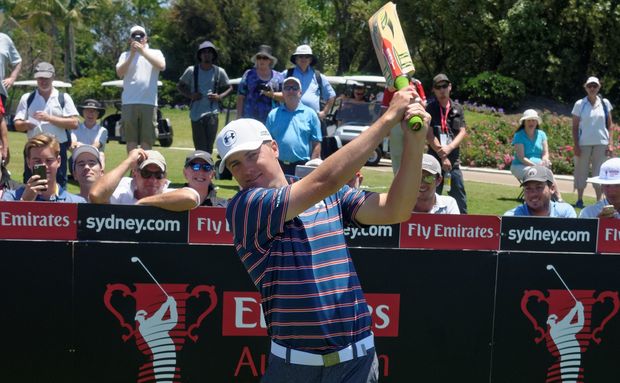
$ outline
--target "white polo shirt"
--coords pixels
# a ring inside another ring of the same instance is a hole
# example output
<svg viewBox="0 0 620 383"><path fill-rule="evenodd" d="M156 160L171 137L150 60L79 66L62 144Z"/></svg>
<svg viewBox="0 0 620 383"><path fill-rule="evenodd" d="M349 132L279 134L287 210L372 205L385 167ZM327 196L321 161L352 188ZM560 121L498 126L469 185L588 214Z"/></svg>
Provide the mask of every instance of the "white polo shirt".
<svg viewBox="0 0 620 383"><path fill-rule="evenodd" d="M586 96L575 103L572 111L572 115L580 118L579 129L579 145L607 145L609 142L609 133L606 127L604 109L600 97L597 97L594 107L588 100ZM607 99L603 99L607 107L610 114L613 108Z"/></svg>
<svg viewBox="0 0 620 383"><path fill-rule="evenodd" d="M132 61L128 68L123 80L122 104L140 104L157 106L157 83L160 71L158 70L137 51ZM165 58L160 50L147 48L150 54L165 63ZM120 67L130 56L130 52L126 51L121 54L117 63L116 68Z"/></svg>

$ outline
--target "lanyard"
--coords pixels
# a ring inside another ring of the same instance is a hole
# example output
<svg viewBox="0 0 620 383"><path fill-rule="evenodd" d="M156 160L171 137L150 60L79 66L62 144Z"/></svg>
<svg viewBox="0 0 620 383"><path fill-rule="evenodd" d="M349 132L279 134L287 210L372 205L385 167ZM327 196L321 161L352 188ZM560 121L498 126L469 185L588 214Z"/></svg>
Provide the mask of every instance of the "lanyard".
<svg viewBox="0 0 620 383"><path fill-rule="evenodd" d="M443 108L439 104L440 111L441 125L441 129L443 133L448 133L447 118L449 113L450 107L450 103L448 100L448 102L445 109L445 113L444 115Z"/></svg>

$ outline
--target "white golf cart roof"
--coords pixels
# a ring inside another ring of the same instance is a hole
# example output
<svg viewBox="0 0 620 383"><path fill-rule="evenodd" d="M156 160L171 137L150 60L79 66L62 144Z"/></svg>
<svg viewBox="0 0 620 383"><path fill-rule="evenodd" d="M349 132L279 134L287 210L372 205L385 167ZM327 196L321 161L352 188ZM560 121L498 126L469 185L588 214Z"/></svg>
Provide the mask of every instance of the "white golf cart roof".
<svg viewBox="0 0 620 383"><path fill-rule="evenodd" d="M237 77L239 78L234 78L229 80L229 84L232 85L238 85L240 83L241 79L241 77Z"/></svg>
<svg viewBox="0 0 620 383"><path fill-rule="evenodd" d="M24 80L20 81L15 81L12 86L27 86L36 87L37 85L37 81L35 80ZM53 84L54 87L59 88L65 88L72 87L72 84L58 80L53 80L52 84Z"/></svg>
<svg viewBox="0 0 620 383"><path fill-rule="evenodd" d="M104 86L110 86L122 88L123 86L123 80L113 80L111 81L107 81L102 83L101 85ZM158 86L162 86L163 85L161 81L158 81L157 84Z"/></svg>
<svg viewBox="0 0 620 383"><path fill-rule="evenodd" d="M383 76L375 75L354 75L350 76L344 76L345 79L348 84L355 83L373 83L379 85L384 86L386 82L385 78Z"/></svg>

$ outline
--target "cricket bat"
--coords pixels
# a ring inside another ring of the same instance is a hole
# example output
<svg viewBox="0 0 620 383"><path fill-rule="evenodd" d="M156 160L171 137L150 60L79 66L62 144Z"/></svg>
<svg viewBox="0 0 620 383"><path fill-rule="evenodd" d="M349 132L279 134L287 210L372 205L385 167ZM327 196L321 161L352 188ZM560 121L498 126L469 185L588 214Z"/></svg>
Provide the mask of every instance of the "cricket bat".
<svg viewBox="0 0 620 383"><path fill-rule="evenodd" d="M387 86L391 86L399 90L409 85L409 77L414 74L415 68L413 64L396 10L396 6L393 2L388 2L375 13L368 21L372 40L375 51L381 67L383 76L385 77ZM413 130L418 130L422 127L423 121L419 116L414 116L408 122L409 127Z"/></svg>

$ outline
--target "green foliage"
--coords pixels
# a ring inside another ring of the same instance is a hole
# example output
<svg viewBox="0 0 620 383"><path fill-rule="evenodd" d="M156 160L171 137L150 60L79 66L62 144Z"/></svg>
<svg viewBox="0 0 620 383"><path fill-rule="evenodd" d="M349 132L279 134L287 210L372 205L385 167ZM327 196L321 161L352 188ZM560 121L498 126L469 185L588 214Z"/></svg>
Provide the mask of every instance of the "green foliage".
<svg viewBox="0 0 620 383"><path fill-rule="evenodd" d="M475 167L488 167L498 169L509 169L514 157L514 149L512 145L512 139L518 127L518 117L488 119L468 124L468 135L460 147L461 158L463 165ZM544 111L542 115L543 122L540 127L547 135L551 162L554 174L573 174L573 159L572 120L568 117L563 117Z"/></svg>
<svg viewBox="0 0 620 383"><path fill-rule="evenodd" d="M519 103L525 94L525 85L520 81L492 72L483 72L476 76L467 80L460 90L470 101L479 102L504 108L515 108Z"/></svg>
<svg viewBox="0 0 620 383"><path fill-rule="evenodd" d="M76 104L80 103L89 98L96 99L100 101L111 100L120 98L120 88L110 87L105 87L101 86L102 82L111 80L110 78L103 75L95 75L91 77L82 77L72 82L72 86L70 93Z"/></svg>
<svg viewBox="0 0 620 383"><path fill-rule="evenodd" d="M186 104L187 100L184 96L180 94L176 87L176 82L167 80L162 80L162 86L158 90L158 102L160 106L166 105L173 106L179 104Z"/></svg>

